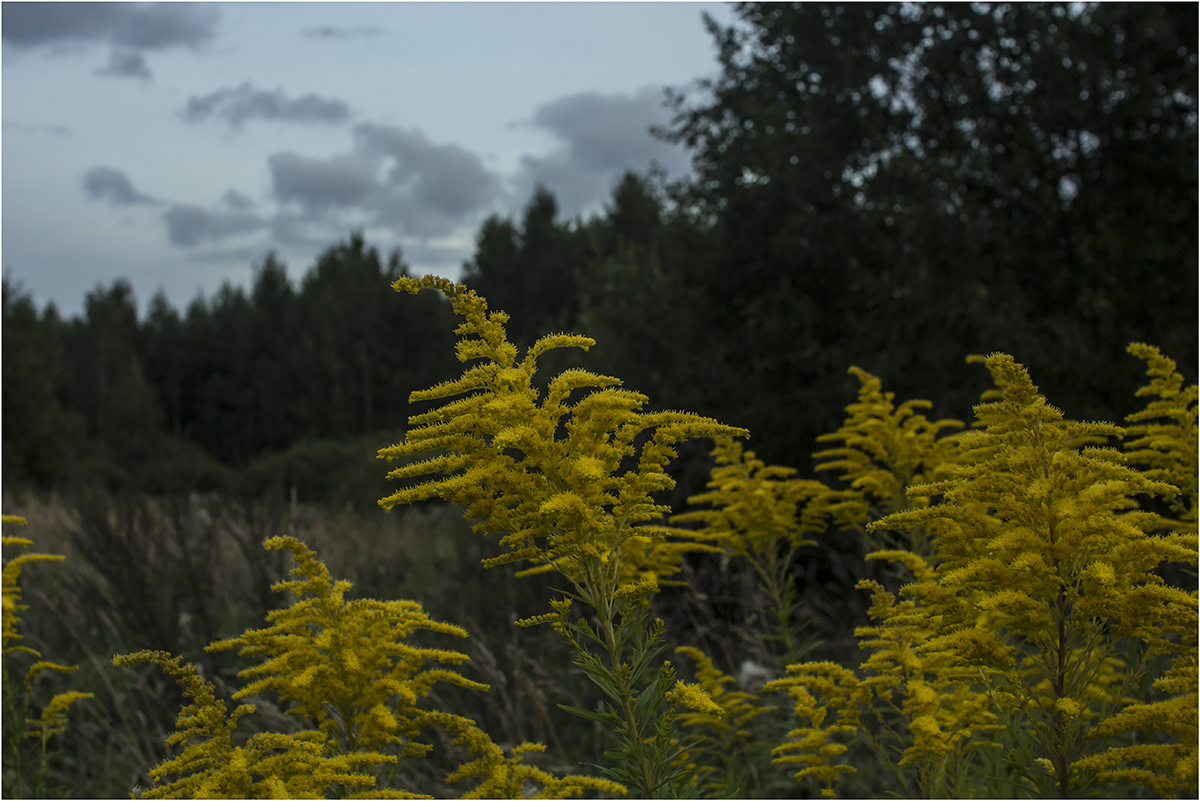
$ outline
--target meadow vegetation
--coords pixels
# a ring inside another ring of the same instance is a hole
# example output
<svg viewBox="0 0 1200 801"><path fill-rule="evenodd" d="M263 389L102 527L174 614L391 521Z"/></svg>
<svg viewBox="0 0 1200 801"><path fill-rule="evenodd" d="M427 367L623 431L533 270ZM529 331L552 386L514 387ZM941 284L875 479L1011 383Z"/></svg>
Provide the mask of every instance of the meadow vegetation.
<svg viewBox="0 0 1200 801"><path fill-rule="evenodd" d="M5 569L5 716L5 794L40 794L49 787L138 793L147 797L515 797L850 794L926 796L1194 795L1197 775L1196 392L1157 349L1136 343L1129 350L1147 366L1146 405L1125 427L1065 420L1010 356L980 357L994 381L972 423L925 418L926 401L895 402L874 376L855 368L860 396L818 457L829 483L763 464L739 440L749 433L683 412L642 412L646 397L578 367L539 377L537 358L554 348L591 346L586 336L545 336L522 355L505 337L506 317L461 284L401 277L396 290L438 289L460 317L458 356L467 365L459 379L414 394L414 401L441 401L412 419L405 441L380 451L403 486L379 502L403 515L317 512L294 503L243 507L212 497L173 502L96 497L74 508L28 501L29 538L5 537L5 548L37 545L67 557L9 557ZM856 538L864 558L858 589L871 603L854 635L864 658L821 638L821 588L796 580L834 538ZM667 471L680 441L698 436L716 445L708 488L680 515L658 500L676 483ZM732 638L696 613L735 562L742 574Z"/></svg>
<svg viewBox="0 0 1200 801"><path fill-rule="evenodd" d="M619 176L602 211L564 220L552 191L537 186L520 215L485 219L459 283L412 276L398 249L382 257L360 231L331 246L295 281L273 253L254 266L247 286L228 284L178 310L160 293L142 311L127 280L96 287L70 319L3 279L3 483L4 523L3 795L656 796L1196 796L1197 20L1194 7L1159 3L921 4L740 3L729 26L709 20L720 74L668 95L676 117L655 135L688 148L693 172L677 181L656 170Z"/></svg>

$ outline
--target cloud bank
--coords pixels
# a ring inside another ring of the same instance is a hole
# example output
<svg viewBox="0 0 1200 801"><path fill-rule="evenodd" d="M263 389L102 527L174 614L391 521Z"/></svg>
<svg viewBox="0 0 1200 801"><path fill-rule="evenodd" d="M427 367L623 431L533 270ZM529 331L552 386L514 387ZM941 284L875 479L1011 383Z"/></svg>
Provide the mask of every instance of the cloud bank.
<svg viewBox="0 0 1200 801"><path fill-rule="evenodd" d="M268 159L274 196L283 206L299 208L308 219L334 224L343 213L355 212L369 225L387 228L397 235L425 239L449 235L464 225L473 224L501 193L500 177L485 167L479 156L457 145L432 143L421 131L376 124L355 125L352 152L324 158L310 158L287 152L276 153Z"/></svg>
<svg viewBox="0 0 1200 801"><path fill-rule="evenodd" d="M614 181L624 170L645 170L655 163L677 174L688 167L684 150L652 138L648 127L669 120L657 90L647 88L631 94L578 93L556 99L537 108L531 123L553 135L561 145L547 155L524 155L515 174L507 178L488 168L478 154L456 144L432 142L420 129L373 123L354 124L347 150L316 157L285 150L274 152L266 160L270 189L262 207L231 188L214 204L171 203L162 214L169 242L177 248L195 250L196 258L234 238L255 235L279 245L308 246L330 241L355 227L394 237L413 262L428 266L448 266L469 257L471 234L487 213L523 205L538 182L554 192L564 213L571 216L592 209L607 198ZM342 102L312 94L292 98L279 89L263 92L248 82L190 98L182 115L193 123L215 118L235 127L255 119L297 122L342 122L350 115ZM140 193L123 172L100 165L87 172L83 186L89 198L119 206L162 202Z"/></svg>
<svg viewBox="0 0 1200 801"><path fill-rule="evenodd" d="M239 211L212 211L193 205L174 205L165 212L164 217L167 226L169 242L178 247L193 247L206 242L215 242L232 236L251 232L267 227L268 223L255 215Z"/></svg>
<svg viewBox="0 0 1200 801"><path fill-rule="evenodd" d="M515 179L519 196L528 196L534 184L541 183L554 192L564 213L574 215L582 212L596 201L606 196L614 179L626 170L645 171L655 162L674 175L685 172L689 165L686 153L681 147L655 139L648 131L651 126L669 122L672 113L663 107L661 89L646 87L632 94L577 93L554 100L539 107L533 118L533 125L554 135L564 146L545 156L524 156L521 160L521 170Z"/></svg>
<svg viewBox="0 0 1200 801"><path fill-rule="evenodd" d="M149 79L150 73L144 56L145 52L180 47L197 47L208 43L214 38L221 13L216 5L202 3L8 2L0 7L3 44L22 49L46 48L60 52L73 45L96 43L109 45L111 49L107 66L97 71L101 74Z"/></svg>
<svg viewBox="0 0 1200 801"><path fill-rule="evenodd" d="M214 116L239 129L247 120L256 119L302 123L342 123L350 117L349 107L343 101L319 96L311 93L290 100L281 88L271 92L255 89L249 81L238 86L223 88L204 96L192 96L181 114L188 122L201 122Z"/></svg>
<svg viewBox="0 0 1200 801"><path fill-rule="evenodd" d="M329 25L325 25L314 28L306 29L303 34L308 38L342 40L382 35L385 31L377 26L340 27Z"/></svg>
<svg viewBox="0 0 1200 801"><path fill-rule="evenodd" d="M125 173L116 169L104 166L97 166L88 170L83 179L84 190L90 199L101 201L106 200L112 205L118 207L158 203L156 199L139 193Z"/></svg>

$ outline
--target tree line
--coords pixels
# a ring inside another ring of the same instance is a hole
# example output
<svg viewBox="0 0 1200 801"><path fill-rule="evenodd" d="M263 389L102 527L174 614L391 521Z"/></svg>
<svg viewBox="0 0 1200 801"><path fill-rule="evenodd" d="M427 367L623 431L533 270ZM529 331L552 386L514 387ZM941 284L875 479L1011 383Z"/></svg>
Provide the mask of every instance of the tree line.
<svg viewBox="0 0 1200 801"><path fill-rule="evenodd" d="M805 469L817 434L834 429L854 387L850 364L871 371L899 398L938 398L935 415L966 417L988 378L966 355L1009 352L1077 419L1120 419L1131 410L1140 365L1122 355L1129 341L1156 343L1194 382L1197 357L1197 15L1195 7L1160 4L770 4L741 4L730 27L707 21L718 50L720 76L670 94L675 118L657 134L690 149L694 174L673 182L657 171L622 176L600 214L562 220L553 194L540 187L518 217L493 216L483 223L462 279L511 316L509 334L523 346L549 331L578 331L598 340L585 366L620 378L663 408L684 408L750 429L761 458ZM229 286L177 313L160 295L140 321L129 285L121 280L88 294L83 315L66 321L5 283L3 347L4 484L48 489L86 481L164 490L217 483L222 469L242 468L307 444L402 432L409 392L455 374L450 313L438 298L396 296L386 286L406 270L399 251L384 260L355 233L327 250L296 287L272 255L256 268L250 290Z"/></svg>
<svg viewBox="0 0 1200 801"><path fill-rule="evenodd" d="M407 396L453 369L448 310L430 298L403 298L387 287L406 270L397 251L385 260L356 233L325 251L296 287L273 254L256 266L249 291L226 283L211 299L199 295L181 315L160 292L139 321L131 285L121 279L87 294L82 315L65 321L51 305L39 314L28 296L4 283L4 478L6 486L27 485L40 489L98 483L113 489L168 491L223 488L228 471L306 441L339 441L404 428Z"/></svg>

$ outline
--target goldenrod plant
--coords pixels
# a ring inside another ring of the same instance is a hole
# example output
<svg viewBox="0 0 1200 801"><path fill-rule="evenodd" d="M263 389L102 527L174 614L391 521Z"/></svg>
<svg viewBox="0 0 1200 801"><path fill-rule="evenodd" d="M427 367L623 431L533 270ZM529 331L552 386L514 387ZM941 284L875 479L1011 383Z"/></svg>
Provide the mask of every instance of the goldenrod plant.
<svg viewBox="0 0 1200 801"><path fill-rule="evenodd" d="M506 339L504 312L489 312L485 300L461 285L429 275L421 279L399 278L394 289L414 293L426 287L442 291L460 317L458 360L473 363L458 379L412 394L410 401L443 401L438 407L413 417L404 442L380 451L380 458L427 457L391 471L392 479L434 477L381 499L383 508L436 498L464 505L478 532L503 534L499 544L507 551L485 562L488 566L517 562L562 573L574 588L548 613L523 621L527 625L549 621L570 643L577 663L602 691L614 709L597 712L572 708L574 713L603 723L615 732L620 744L607 755L619 764L605 774L632 786L639 797L657 797L679 791L685 781L672 731L677 708L718 709L700 688L677 684L670 664L655 667L664 627L659 620L651 624L645 598L678 571L682 553L707 547L660 523L667 509L651 496L675 484L665 470L683 439L745 436L749 433L685 412L645 412L646 396L619 388L620 380L572 368L550 379L544 395L534 385L538 358L558 348L590 348L593 339L564 334L541 337L518 361L518 349ZM573 600L592 610L576 616L570 607Z"/></svg>
<svg viewBox="0 0 1200 801"><path fill-rule="evenodd" d="M139 663L154 664L173 677L192 701L179 712L176 732L167 740L170 745L185 745L181 754L160 764L150 771L155 786L141 793L142 798L270 798L327 797L332 788L349 790L353 796L410 798L415 796L403 793L364 792L376 784L376 777L365 770L368 766L396 762L396 756L373 753L332 753L326 748L327 736L318 729L286 734L266 731L252 736L241 746L233 744L238 721L257 710L254 704L239 704L230 715L227 705L217 697L215 687L198 673L196 667L162 651L144 651L133 654L114 657L114 665L127 668Z"/></svg>
<svg viewBox="0 0 1200 801"><path fill-rule="evenodd" d="M293 537L276 537L263 543L267 550L285 549L291 552L296 579L276 584L275 591L292 593L298 599L292 606L267 613L269 626L209 645L208 651L239 649L242 657L263 659L261 663L238 673L251 682L233 695L234 701L271 691L287 704L288 714L304 717L326 736L325 740L337 753L352 753L395 747L400 756L421 756L431 747L416 740L417 733L430 721L429 713L417 706L438 681L486 691L486 687L449 669L425 665L460 665L469 659L464 653L416 647L407 642L418 629L466 638L462 628L430 619L415 601L346 600L349 581L334 581L312 550Z"/></svg>
<svg viewBox="0 0 1200 801"><path fill-rule="evenodd" d="M830 490L819 481L795 479L793 468L766 465L751 451L744 451L742 443L725 437L717 442L713 452L716 463L712 470L707 492L689 497L689 504L710 506L672 516L672 524L697 523L703 525L694 535L698 540L716 545L730 556L745 558L753 568L771 604L771 631L762 634L764 640L779 643L779 653L768 654L785 664L797 661L814 643L803 643L797 636L800 626L794 619L798 607L792 575L792 566L798 550L817 543L804 537L802 514L813 499L830 494Z"/></svg>
<svg viewBox="0 0 1200 801"><path fill-rule="evenodd" d="M1128 416L1127 439L1124 444L1124 451L1130 463L1141 466L1147 477L1172 484L1180 491L1171 499L1173 509L1179 520L1195 532L1197 519L1197 463L1200 458L1200 438L1197 427L1197 385L1185 386L1173 360L1161 354L1158 348L1142 343L1131 343L1128 352L1145 361L1150 382L1137 391L1137 397L1151 397L1145 409Z"/></svg>
<svg viewBox="0 0 1200 801"><path fill-rule="evenodd" d="M183 752L150 771L156 785L144 794L144 798L295 797L427 798L388 787L382 766L395 766L404 758L426 756L434 746L419 739L426 727L437 727L452 736L451 745L465 745L475 757L446 778L449 783L477 777L482 783L463 797L481 797L534 783L537 798L568 798L590 789L613 793L624 789L608 781L582 776L554 777L521 761L525 754L543 749L541 745L524 743L505 754L471 719L421 705L439 681L486 692L487 688L450 669L425 665L462 665L469 657L456 651L415 647L408 641L418 629L465 638L462 628L430 619L415 601L346 600L351 582L335 581L314 552L294 537L275 537L263 543L268 550L287 550L292 554L294 580L278 582L273 589L294 594L293 604L267 614L268 627L209 645L211 651L240 649L240 655L262 660L238 674L250 682L231 696L234 702L269 693L306 724L302 731L289 733L263 732L236 746L235 733L240 719L257 711L254 704L240 704L232 713L194 666L163 652L146 651L113 659L115 664L126 667L143 662L157 665L176 679L192 702L181 711L170 743L184 746Z"/></svg>
<svg viewBox="0 0 1200 801"><path fill-rule="evenodd" d="M688 657L694 664L697 683L720 709L722 714L705 711L684 712L679 717L683 726L702 733L702 739L693 746L704 754L688 755L694 759L701 756L720 765L720 771L707 765L699 770L699 789L708 797L746 797L750 788L759 789L763 778L755 774L760 761L758 752L769 746L759 739L754 724L764 713L771 712L775 707L762 703L756 694L732 688L737 679L720 671L704 651L687 645L675 648L675 654Z"/></svg>
<svg viewBox="0 0 1200 801"><path fill-rule="evenodd" d="M1098 724L1100 735L1158 731L1168 736L1166 742L1143 742L1117 747L1081 760L1075 767L1099 771L1098 778L1103 781L1135 781L1147 785L1163 796L1195 794L1197 786L1197 748L1200 738L1197 716L1199 675L1197 658L1196 625L1180 632L1180 644L1186 648L1172 659L1172 664L1152 686L1167 697L1148 703L1136 703ZM1196 536L1197 454L1199 439L1197 425L1197 385L1186 386L1174 363L1153 346L1133 342L1127 351L1146 362L1150 383L1138 391L1138 397L1150 397L1145 409L1130 415L1124 450L1129 462L1142 466L1147 477L1168 482L1180 491L1171 500L1172 521L1180 532Z"/></svg>
<svg viewBox="0 0 1200 801"><path fill-rule="evenodd" d="M36 685L41 677L50 674L70 674L76 670L76 666L66 666L42 659L42 653L21 643L24 638L20 631L20 613L29 608L21 603L20 576L23 566L37 562L63 561L63 555L24 553L5 560L2 573L2 654L4 727L6 731L4 747L3 794L7 797L48 797L48 774L51 740L65 731L68 724L68 709L74 702L91 698L92 693L64 692L53 695L35 716ZM6 548L33 546L33 542L27 538L2 536L2 545ZM36 762L31 765L22 742L27 739L36 740L38 745ZM26 525L23 517L5 515L0 519L5 524ZM19 664L33 659L21 679Z"/></svg>
<svg viewBox="0 0 1200 801"><path fill-rule="evenodd" d="M796 774L824 779L828 795L839 774L854 768L831 762L841 752L832 735L863 732L862 711L874 715L876 752L912 795L963 795L979 778L978 750L999 736L1009 744L1006 773L991 780L1012 783L992 790L1064 797L1093 791L1101 782L1136 781L1165 796L1196 794L1196 593L1169 586L1154 570L1164 562L1196 564L1197 535L1137 506L1138 496L1177 497L1179 488L1132 469L1121 451L1098 444L1127 433L1115 425L1071 422L1044 400L1023 368L1006 355L986 359L1000 396L975 408L980 427L958 438L959 461L947 479L909 488L910 506L869 525L876 532L922 529L929 540L927 555L901 550L875 552L870 557L903 562L915 577L896 596L870 580L859 585L873 592L875 625L858 630L862 646L873 652L856 674L833 664L790 665L788 677L767 686L790 690L803 725L792 732L793 741L776 749L781 761L809 765ZM1168 447L1168 437L1156 440L1158 453L1186 452L1186 438L1196 436L1178 407L1190 397L1166 371L1164 363L1150 358L1153 392L1175 405L1154 407L1155 416L1175 417L1181 440ZM1175 663L1153 686L1169 697L1146 705L1129 696L1155 657L1175 654ZM1167 458L1183 472L1160 474L1194 486L1195 462ZM903 728L885 742L888 706ZM1138 731L1138 743L1121 743L1116 735Z"/></svg>
<svg viewBox="0 0 1200 801"><path fill-rule="evenodd" d="M498 550L484 566L519 565L517 576L556 574L561 593L517 626L544 625L599 697L559 706L589 724L604 756L595 776L568 775L538 758L545 746L526 742L515 725L502 748L471 718L443 706L444 697L486 692L488 687L463 675L467 655L435 645L443 638L468 636L462 627L433 619L416 601L358 599L295 534L265 540L266 550L291 555L291 576L272 587L292 597L262 625L208 646L249 659L232 694L179 657L153 650L113 658L119 667L155 666L176 679L187 699L169 741L178 753L155 767L146 797L420 797L418 789L469 798L665 797L769 794L786 771L829 797L870 786L908 797L1061 796L1144 791L1166 796L1197 795L1197 611L1200 595L1171 582L1197 563L1197 392L1156 348L1136 343L1128 350L1147 364L1146 407L1119 425L1071 421L1046 401L1022 366L1001 353L980 359L996 384L976 407L972 425L925 418L928 402L897 400L867 371L850 368L861 385L840 429L820 438L817 469L842 483L800 478L792 468L766 465L741 441L749 433L688 412L647 412L648 399L614 378L576 369L541 377L537 362L553 349L592 347L587 336L544 336L522 354L507 338L506 316L460 284L430 276L397 280L396 291L437 290L459 316L457 355L466 365L458 378L411 395L427 409L413 416L403 442L379 451L402 486L379 503L386 509L435 499L459 505L477 533L499 535ZM701 552L748 560L771 607L761 656L787 674L758 689L722 672L698 645L709 637L699 626L674 651L692 664L694 681L680 681L666 650L660 588L679 581L685 557ZM4 686L6 795L45 792L48 746L80 692L35 702L35 678L71 669L45 661L20 641L18 576L24 563L62 558L28 553L4 565ZM892 570L856 584L871 596L868 617L854 633L865 656L859 665L799 661L809 651L794 585L796 564L830 533L862 540L867 558ZM666 469L687 438L710 439L716 464L691 510L669 519L658 494L675 486ZM40 770L19 751L27 735L42 739ZM255 704L278 703L291 725L274 726ZM771 694L788 694L791 724L779 721ZM514 639L515 666L532 664ZM33 661L21 684L14 659ZM4 547L29 546L29 540L4 537Z"/></svg>
<svg viewBox="0 0 1200 801"><path fill-rule="evenodd" d="M773 608L774 631L764 637L782 643L783 665L796 662L816 644L798 638L803 622L795 622L796 601L790 566L799 548L816 543L803 537L829 529L863 532L867 525L883 515L910 507L906 489L931 477L946 476L955 463L957 434L945 434L963 426L958 420L930 421L917 410L932 406L928 401L912 400L896 406L893 393L883 391L880 379L854 366L849 372L861 381L857 401L847 406L847 418L838 431L817 438L822 442L840 442L843 446L817 452L813 457L824 460L816 469L836 473L848 487L836 490L819 481L796 478L794 469L765 465L733 440L721 440L713 452L716 461L706 493L689 498L689 504L710 506L672 517L673 523L701 522L696 538L720 545L728 555L748 558ZM856 730L842 720L804 744L788 743L777 751L781 764L807 764L800 774L832 783L848 766L829 766L828 759L841 753L846 746L827 740L832 733ZM851 684L838 690L864 697L853 674L839 667L825 689L838 688L837 679ZM824 719L824 707L814 707L815 700L803 693L797 700L797 714ZM919 533L906 537L904 543L920 553L928 550ZM901 711L896 707L883 723L886 728ZM695 659L708 659L697 651Z"/></svg>
<svg viewBox="0 0 1200 801"><path fill-rule="evenodd" d="M841 446L818 451L812 457L822 461L815 470L833 472L850 487L848 492L828 492L820 495L806 512L810 519L823 517L836 528L855 528L862 530L870 523L885 515L908 509L912 503L923 504L923 498L909 498L909 487L946 477L956 461L957 434L946 435L946 431L964 427L962 421L947 419L931 422L917 410L932 408L932 402L915 398L896 406L893 393L883 391L880 379L853 365L848 371L861 381L858 399L846 407L848 416L837 431L819 436L817 442L841 442ZM879 550L885 543L873 541L871 531L865 531L870 550ZM907 542L911 551L924 552L923 542Z"/></svg>

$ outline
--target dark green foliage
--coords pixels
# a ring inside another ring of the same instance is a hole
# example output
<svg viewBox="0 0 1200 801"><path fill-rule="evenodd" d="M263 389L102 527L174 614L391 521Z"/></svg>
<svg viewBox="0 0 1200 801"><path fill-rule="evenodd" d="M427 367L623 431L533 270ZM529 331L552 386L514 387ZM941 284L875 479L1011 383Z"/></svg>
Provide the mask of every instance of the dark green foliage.
<svg viewBox="0 0 1200 801"><path fill-rule="evenodd" d="M3 283L3 375L1 380L4 440L3 449L3 472L6 484L24 485L43 490L52 489L56 476L69 467L72 440L82 435L83 420L64 407L60 398L60 389L64 380L63 325L53 305L48 306L40 316L29 295L14 287L5 279Z"/></svg>
<svg viewBox="0 0 1200 801"><path fill-rule="evenodd" d="M836 409L844 386L839 365L857 362L904 396L936 396L960 415L982 388L961 362L966 353L1006 350L1026 364L1073 415L1119 418L1130 402L1114 392L1108 356L1128 341L1149 338L1190 365L1196 362L1196 9L1152 4L1051 5L744 4L732 28L709 24L719 48L722 76L702 83L696 102L676 94L677 116L667 135L693 149L696 178L678 188L677 200L714 236L712 256L676 267L706 301L718 363L712 374L718 386L739 386L743 416L722 417L755 430L768 459L796 463L826 419L797 420L782 410ZM1134 381L1133 368L1122 365L1122 378Z"/></svg>
<svg viewBox="0 0 1200 801"><path fill-rule="evenodd" d="M197 297L181 316L161 294L154 297L140 322L131 286L123 279L89 293L82 317L63 322L51 306L40 317L30 298L4 283L4 480L6 489L67 490L99 484L111 490L162 493L240 489L255 492L269 489L248 466L307 440L327 440L321 467L344 473L343 480L294 476L286 469L273 478L285 495L299 487L305 500L368 502L374 490L353 497L372 461L367 450L339 442L397 430L407 418L407 397L413 389L439 381L452 372L450 309L435 298L398 296L388 285L406 271L397 251L384 264L358 233L327 250L296 289L272 253L254 269L250 291L226 283L211 298Z"/></svg>
<svg viewBox="0 0 1200 801"><path fill-rule="evenodd" d="M477 237L477 251L474 259L464 264L462 283L488 299L493 308L507 311L511 318L507 326L511 342L527 348L541 335L571 330L578 316L581 289L579 271L589 257L587 239L579 224L559 223L557 200L540 184L525 209L520 229L512 220L494 214L485 221Z"/></svg>
<svg viewBox="0 0 1200 801"><path fill-rule="evenodd" d="M843 367L859 363L903 397L938 397L936 416L965 416L986 381L962 357L1004 349L1025 364L1072 417L1119 419L1134 409L1118 389L1137 381L1136 366L1109 358L1131 340L1158 342L1192 381L1196 359L1196 15L1191 7L1138 4L1003 6L864 4L741 5L729 30L710 23L722 72L693 95L675 93L676 119L662 134L691 148L696 175L673 185L657 172L620 178L602 215L560 221L554 196L540 186L517 221L494 215L483 224L463 280L509 315L513 340L525 346L542 334L574 329L597 339L588 367L616 375L666 408L688 408L750 429L762 458L805 470L814 437L833 428L854 387ZM64 322L5 287L5 484L43 489L102 480L109 486L163 490L221 484L217 463L239 468L305 440L342 440L403 428L409 391L453 374L449 357L450 314L439 298L399 296L384 286L406 270L397 252L384 259L357 234L327 250L297 286L272 254L256 267L249 291L228 286L179 313L157 296L139 324L127 282L91 292L83 318ZM700 487L683 476L676 501Z"/></svg>

